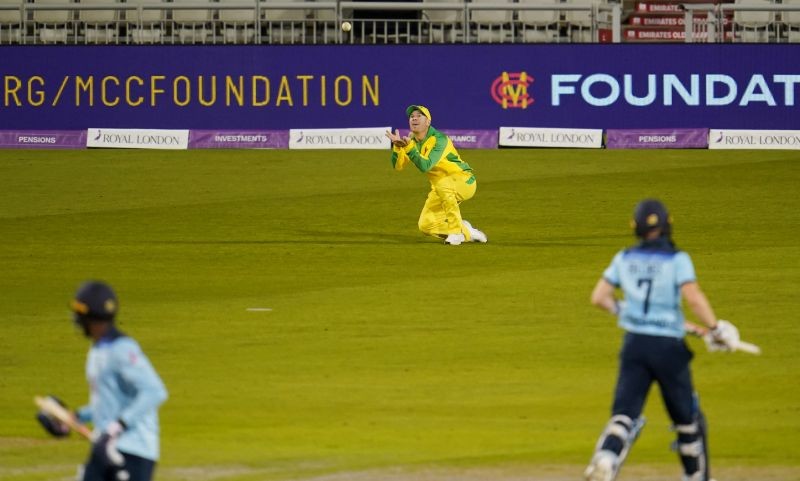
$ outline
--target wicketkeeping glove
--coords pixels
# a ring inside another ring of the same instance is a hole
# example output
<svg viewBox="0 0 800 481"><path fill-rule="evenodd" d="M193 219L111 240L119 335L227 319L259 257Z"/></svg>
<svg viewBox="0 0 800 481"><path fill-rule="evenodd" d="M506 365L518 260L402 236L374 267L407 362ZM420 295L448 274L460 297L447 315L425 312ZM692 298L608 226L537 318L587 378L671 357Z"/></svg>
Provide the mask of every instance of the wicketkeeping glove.
<svg viewBox="0 0 800 481"><path fill-rule="evenodd" d="M42 411L38 411L36 417L36 418L46 431L53 436L58 438L67 436L71 430L66 424ZM50 398L66 409L68 408L65 403L58 398L51 395Z"/></svg>
<svg viewBox="0 0 800 481"><path fill-rule="evenodd" d="M724 320L718 320L716 327L708 332L704 337L707 349L712 352L719 351L734 351L738 346L740 339L740 335L738 330L731 322Z"/></svg>
<svg viewBox="0 0 800 481"><path fill-rule="evenodd" d="M109 423L106 429L97 439L93 444L92 451L92 456L107 467L111 467L118 468L124 466L124 456L117 450L116 445L119 437L125 428L122 422L117 421Z"/></svg>

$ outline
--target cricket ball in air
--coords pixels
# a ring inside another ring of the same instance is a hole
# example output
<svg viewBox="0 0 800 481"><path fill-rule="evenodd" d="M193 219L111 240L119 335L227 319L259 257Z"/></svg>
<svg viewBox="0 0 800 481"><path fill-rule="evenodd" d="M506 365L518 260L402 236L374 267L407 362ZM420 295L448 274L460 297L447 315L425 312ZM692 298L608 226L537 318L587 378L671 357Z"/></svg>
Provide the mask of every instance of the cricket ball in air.
<svg viewBox="0 0 800 481"><path fill-rule="evenodd" d="M346 21L341 24L341 28L343 32L347 32L351 31L352 27L351 23L347 21Z"/></svg>

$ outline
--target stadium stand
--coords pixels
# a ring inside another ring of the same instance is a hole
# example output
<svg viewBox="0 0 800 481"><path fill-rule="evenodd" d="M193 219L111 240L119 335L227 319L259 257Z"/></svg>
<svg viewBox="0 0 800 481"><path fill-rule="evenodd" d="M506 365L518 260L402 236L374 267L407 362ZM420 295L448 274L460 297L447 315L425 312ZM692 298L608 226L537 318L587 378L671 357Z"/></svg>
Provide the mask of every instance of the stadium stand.
<svg viewBox="0 0 800 481"><path fill-rule="evenodd" d="M782 12L782 20L783 28L785 32L787 41L793 43L800 42L800 0L783 0L783 4L797 8L797 10L789 10Z"/></svg>
<svg viewBox="0 0 800 481"><path fill-rule="evenodd" d="M420 40L430 43L453 43L457 41L463 41L464 35L464 16L465 2L461 0L454 2L450 0L423 0L423 4L428 4L437 3L441 6L446 5L452 5L456 8L446 10L442 9L433 9L431 5L424 5L421 18L423 23L423 34Z"/></svg>
<svg viewBox="0 0 800 481"><path fill-rule="evenodd" d="M0 0L0 44L9 43L22 43L23 39L23 11L19 0Z"/></svg>
<svg viewBox="0 0 800 481"><path fill-rule="evenodd" d="M185 44L204 44L209 42L214 31L212 24L215 12L212 8L180 8L189 6L196 7L198 3L192 0L173 0L171 5L172 21L172 30L171 42Z"/></svg>
<svg viewBox="0 0 800 481"><path fill-rule="evenodd" d="M73 16L74 10L62 8L72 2L69 0L35 0L32 6L33 10L32 16L34 41L38 40L42 43L67 43L68 40L74 28Z"/></svg>
<svg viewBox="0 0 800 481"><path fill-rule="evenodd" d="M304 8L306 2L302 0L289 0L289 3L293 3L297 4L298 8L291 6L288 8L282 5L288 3L284 0L264 0L263 5L263 19L264 33L268 42L282 44L309 43L306 30L307 20L310 11ZM271 5L269 4L279 4L282 6Z"/></svg>
<svg viewBox="0 0 800 481"><path fill-rule="evenodd" d="M685 0L680 2L671 0L643 0L635 2L633 9L627 17L626 25L623 29L625 41L630 42L678 42L685 41L686 28L685 21L686 15L685 4L712 5L706 0ZM706 12L692 13L692 27L696 33L696 37L705 41L707 16ZM722 17L724 30L727 32L728 40L732 39L732 12ZM724 0L718 3L731 2L734 0Z"/></svg>
<svg viewBox="0 0 800 481"><path fill-rule="evenodd" d="M557 41L559 35L558 26L560 19L560 13L556 8L558 0L519 0L519 5L546 7L551 9L537 10L519 10L517 16L519 23L519 32L522 42L527 43L534 43L539 42L548 43Z"/></svg>
<svg viewBox="0 0 800 481"><path fill-rule="evenodd" d="M119 39L119 20L122 11L116 8L120 5L116 0L80 0L80 5L88 8L86 9L77 10L77 14L76 18L84 43L105 44L118 43ZM91 8L92 6L97 7L97 9Z"/></svg>
<svg viewBox="0 0 800 481"><path fill-rule="evenodd" d="M155 8L145 8L146 0L126 0L125 25L127 34L126 39L127 43L140 44L151 44L162 43L165 37L166 27L165 23L166 19L166 10Z"/></svg>
<svg viewBox="0 0 800 481"><path fill-rule="evenodd" d="M568 10L565 16L568 33L568 37L574 42L592 42L597 41L596 32L597 31L598 7L602 2L599 0L575 0L569 3L574 5L587 7L587 10Z"/></svg>
<svg viewBox="0 0 800 481"><path fill-rule="evenodd" d="M322 0L313 3L310 15L311 19L312 39L313 43L338 43L341 39L341 35L340 30L337 24L337 8L334 1L332 7L322 8L326 3Z"/></svg>
<svg viewBox="0 0 800 481"><path fill-rule="evenodd" d="M800 42L800 0L621 0L523 0L405 0L372 2L349 0L0 0L0 44L158 44L301 44L346 43L380 44L395 43L530 43L640 42ZM339 29L343 21L351 22L352 30L346 32Z"/></svg>
<svg viewBox="0 0 800 481"><path fill-rule="evenodd" d="M766 11L751 11L735 10L734 13L735 36L739 41L751 43L756 42L762 43L768 41L771 33L774 29L775 16L774 12ZM768 5L772 5L772 0L735 0L737 6L749 5L747 6Z"/></svg>
<svg viewBox="0 0 800 481"><path fill-rule="evenodd" d="M490 9L484 10L473 9L470 16L471 28L477 43L503 43L512 41L514 35L513 10L508 10ZM488 4L495 5L498 0L472 0L472 5ZM502 3L512 3L512 0L502 0Z"/></svg>
<svg viewBox="0 0 800 481"><path fill-rule="evenodd" d="M795 17L800 9L795 0L723 0L710 3L705 0L642 0L636 2L625 20L625 24L622 28L625 42L703 42L772 43L792 41L789 35L791 28L786 20Z"/></svg>
<svg viewBox="0 0 800 481"><path fill-rule="evenodd" d="M421 20L421 11L423 6L421 1L392 0L377 2L362 0L358 0L350 2L340 2L340 9L352 9L342 18L350 18L353 25L353 33L348 36L348 40L352 43L419 43L419 28Z"/></svg>
<svg viewBox="0 0 800 481"><path fill-rule="evenodd" d="M22 43L23 39L23 12L19 0L0 0L0 44L9 43Z"/></svg>
<svg viewBox="0 0 800 481"><path fill-rule="evenodd" d="M224 44L232 43L235 44L242 44L255 43L259 20L255 4L243 5L235 0L220 0L220 6L229 7L220 9L218 14L219 26L219 36Z"/></svg>

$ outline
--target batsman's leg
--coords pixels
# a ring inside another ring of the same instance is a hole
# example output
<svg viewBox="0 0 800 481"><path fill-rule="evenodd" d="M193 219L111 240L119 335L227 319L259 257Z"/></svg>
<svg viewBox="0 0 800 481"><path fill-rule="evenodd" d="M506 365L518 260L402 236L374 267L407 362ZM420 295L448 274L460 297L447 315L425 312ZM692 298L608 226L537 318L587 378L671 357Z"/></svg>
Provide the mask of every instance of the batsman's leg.
<svg viewBox="0 0 800 481"><path fill-rule="evenodd" d="M706 452L705 427L705 419L700 410L698 398L692 384L690 365L692 354L684 342L673 345L673 352L669 355L662 356L663 364L658 366L658 381L664 402L674 426L677 436L674 446L678 452L684 473L682 478L686 481L709 481L708 462Z"/></svg>
<svg viewBox="0 0 800 481"><path fill-rule="evenodd" d="M685 425L676 425L675 429L677 433L677 449L684 471L683 481L708 481L703 437L698 422Z"/></svg>
<svg viewBox="0 0 800 481"><path fill-rule="evenodd" d="M614 415L610 420L599 438L595 448L595 453L589 465L584 472L585 479L589 481L613 481L617 476L632 446L638 437L645 423L645 419L641 416L634 420L625 415Z"/></svg>
<svg viewBox="0 0 800 481"><path fill-rule="evenodd" d="M95 460L93 456L92 456L78 473L80 477L78 481L106 481L106 467Z"/></svg>
<svg viewBox="0 0 800 481"><path fill-rule="evenodd" d="M80 465L78 469L76 480L79 481L138 481L136 478L132 479L128 470L124 468L120 468L104 466L97 463L90 462L85 465Z"/></svg>
<svg viewBox="0 0 800 481"><path fill-rule="evenodd" d="M588 481L614 481L632 446L638 437L645 422L641 414L652 380L651 371L643 360L649 348L649 344L642 345L636 335L626 334L620 357L620 365L611 417L597 443L592 460L583 475Z"/></svg>
<svg viewBox="0 0 800 481"><path fill-rule="evenodd" d="M705 416L700 408L698 404L698 420L697 420L700 431L704 449L705 465L705 481L713 481L710 474L710 465L709 446L707 437L708 435L708 429L707 422Z"/></svg>
<svg viewBox="0 0 800 481"><path fill-rule="evenodd" d="M710 475L710 465L707 445L707 425L706 420L695 395L694 400L695 417L693 422L688 424L678 424L674 427L677 434L677 440L674 446L680 457L684 472L683 481L712 481Z"/></svg>
<svg viewBox="0 0 800 481"><path fill-rule="evenodd" d="M125 454L126 459L127 481L152 481L156 465L155 461L128 454ZM126 480L119 479L119 481L124 481Z"/></svg>

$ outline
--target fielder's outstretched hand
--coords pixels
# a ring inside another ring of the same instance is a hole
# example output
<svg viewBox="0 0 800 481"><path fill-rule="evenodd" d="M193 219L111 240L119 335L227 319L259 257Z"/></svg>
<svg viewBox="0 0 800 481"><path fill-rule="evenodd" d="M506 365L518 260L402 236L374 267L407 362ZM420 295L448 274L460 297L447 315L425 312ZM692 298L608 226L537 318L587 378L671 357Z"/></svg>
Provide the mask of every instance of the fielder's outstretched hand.
<svg viewBox="0 0 800 481"><path fill-rule="evenodd" d="M393 133L387 130L385 135L389 138L393 145L400 148L405 148L408 144L408 138L403 138L400 134L399 129Z"/></svg>

